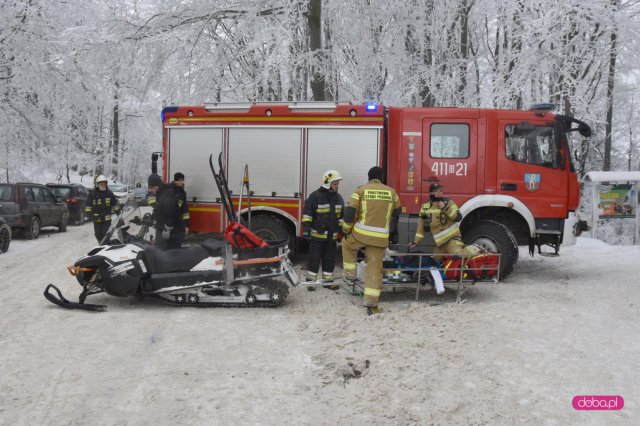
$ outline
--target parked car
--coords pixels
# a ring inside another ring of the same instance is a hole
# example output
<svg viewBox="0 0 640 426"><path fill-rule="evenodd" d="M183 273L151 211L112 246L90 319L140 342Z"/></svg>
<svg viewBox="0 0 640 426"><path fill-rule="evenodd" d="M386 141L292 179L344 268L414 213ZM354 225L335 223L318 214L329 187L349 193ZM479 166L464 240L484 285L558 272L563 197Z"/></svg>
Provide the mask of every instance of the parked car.
<svg viewBox="0 0 640 426"><path fill-rule="evenodd" d="M3 218L0 217L0 254L6 252L9 248L12 236L11 228L10 227Z"/></svg>
<svg viewBox="0 0 640 426"><path fill-rule="evenodd" d="M41 228L48 226L57 226L60 232L66 232L69 216L69 210L64 200L58 198L44 185L32 183L0 183L0 215L14 231L20 231L28 239L35 239L39 237Z"/></svg>
<svg viewBox="0 0 640 426"><path fill-rule="evenodd" d="M147 188L137 187L139 188L135 188L133 192L134 200L138 205L147 205L148 201L147 199L147 195L148 191Z"/></svg>
<svg viewBox="0 0 640 426"><path fill-rule="evenodd" d="M83 224L85 217L85 213L84 211L89 193L89 189L80 184L73 183L71 184L59 184L49 183L45 185L53 192L56 197L64 199L69 210L69 222L77 224Z"/></svg>
<svg viewBox="0 0 640 426"><path fill-rule="evenodd" d="M130 191L128 186L123 184L109 184L108 187L114 194L118 200L118 204L122 205L126 204L129 200L130 196Z"/></svg>

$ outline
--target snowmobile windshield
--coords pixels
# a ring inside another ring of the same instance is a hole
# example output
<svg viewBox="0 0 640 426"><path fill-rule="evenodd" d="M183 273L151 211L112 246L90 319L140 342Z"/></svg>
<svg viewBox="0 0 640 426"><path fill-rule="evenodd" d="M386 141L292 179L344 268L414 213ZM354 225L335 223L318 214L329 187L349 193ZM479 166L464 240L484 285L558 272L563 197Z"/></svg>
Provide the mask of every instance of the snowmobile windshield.
<svg viewBox="0 0 640 426"><path fill-rule="evenodd" d="M151 215L152 217L152 208L145 206L143 207L134 202L129 202L123 206L119 214L112 216L111 225L102 244L115 243L127 243L131 242L135 239L143 240L152 224Z"/></svg>

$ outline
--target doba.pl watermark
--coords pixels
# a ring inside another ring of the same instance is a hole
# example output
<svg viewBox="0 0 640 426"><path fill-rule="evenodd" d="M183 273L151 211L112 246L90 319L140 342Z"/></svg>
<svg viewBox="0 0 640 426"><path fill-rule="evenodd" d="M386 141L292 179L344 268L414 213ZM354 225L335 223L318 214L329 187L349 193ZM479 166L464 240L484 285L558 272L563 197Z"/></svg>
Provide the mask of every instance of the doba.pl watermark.
<svg viewBox="0 0 640 426"><path fill-rule="evenodd" d="M624 399L618 395L578 395L573 398L572 403L574 409L579 410L621 410L624 406Z"/></svg>

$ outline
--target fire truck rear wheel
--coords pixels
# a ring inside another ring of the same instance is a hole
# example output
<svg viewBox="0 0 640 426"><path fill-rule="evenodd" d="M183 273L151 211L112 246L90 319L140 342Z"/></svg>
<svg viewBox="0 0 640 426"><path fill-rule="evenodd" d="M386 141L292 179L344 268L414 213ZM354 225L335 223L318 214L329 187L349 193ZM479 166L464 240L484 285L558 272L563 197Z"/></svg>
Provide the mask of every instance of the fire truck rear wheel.
<svg viewBox="0 0 640 426"><path fill-rule="evenodd" d="M265 240L271 241L276 240L291 240L286 226L283 221L272 215L258 215L251 218L251 229L256 235Z"/></svg>
<svg viewBox="0 0 640 426"><path fill-rule="evenodd" d="M507 278L513 270L518 259L519 253L517 242L512 232L504 225L498 222L489 220L483 220L478 222L463 233L463 237L465 244L477 244L489 251L501 254L500 263L500 278L503 279Z"/></svg>

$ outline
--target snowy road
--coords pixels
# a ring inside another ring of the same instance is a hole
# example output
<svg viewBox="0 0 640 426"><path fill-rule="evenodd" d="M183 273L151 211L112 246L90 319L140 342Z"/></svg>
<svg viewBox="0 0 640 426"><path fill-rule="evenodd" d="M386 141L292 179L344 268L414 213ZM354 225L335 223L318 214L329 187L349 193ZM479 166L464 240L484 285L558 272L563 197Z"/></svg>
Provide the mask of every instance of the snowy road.
<svg viewBox="0 0 640 426"><path fill-rule="evenodd" d="M41 295L47 282L56 283L67 297L76 296L80 288L64 268L94 245L91 224L64 232L46 231L37 241L13 240L9 252L0 255L0 279L3 295L0 329L0 425L31 424L372 424L637 424L640 414L640 371L637 360L640 349L639 293L640 247L612 247L595 240L579 239L577 246L563 249L559 258L530 258L524 251L512 277L500 286L480 285L468 291L466 304L439 303L456 299L450 291L443 297L424 291L419 302L413 302L413 294L384 295L381 304L388 312L367 318L355 298L341 291L294 289L287 303L279 309L211 309L177 308L146 301L97 295L92 301L110 306L104 314L63 310L47 302ZM625 409L613 412L575 411L570 404L574 395L622 395ZM350 364L365 372L360 378L344 379Z"/></svg>

